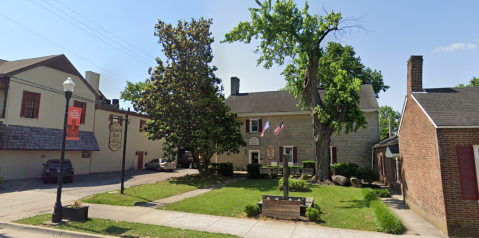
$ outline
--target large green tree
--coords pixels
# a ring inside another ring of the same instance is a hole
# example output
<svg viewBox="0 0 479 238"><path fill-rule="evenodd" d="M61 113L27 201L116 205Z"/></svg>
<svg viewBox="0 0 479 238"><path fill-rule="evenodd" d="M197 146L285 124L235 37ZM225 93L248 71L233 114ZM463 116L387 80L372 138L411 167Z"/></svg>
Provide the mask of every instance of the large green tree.
<svg viewBox="0 0 479 238"><path fill-rule="evenodd" d="M466 85L462 84L459 84L458 87L468 87L479 86L479 78L475 77L474 77L468 82L470 83Z"/></svg>
<svg viewBox="0 0 479 238"><path fill-rule="evenodd" d="M158 43L162 45L167 61L165 62L158 58L158 66L149 71L152 83L147 85L140 98L133 102L135 109L148 114L151 118L146 124L147 138L155 140L165 138L164 148L165 156L172 158L176 155L178 147L186 149L192 152L194 161L198 166L200 174L205 175L209 173L208 167L210 158L217 153L230 152L235 153L239 152L239 147L246 144L240 131L241 121L236 120L237 114L229 112L230 108L225 105L222 91L221 80L215 76L216 67L209 65L213 59L211 45L214 40L210 31L211 19L207 20L202 18L198 20L179 21L176 27L159 20L155 27L155 35L159 37ZM199 162L201 154L204 158L202 167Z"/></svg>
<svg viewBox="0 0 479 238"><path fill-rule="evenodd" d="M327 35L335 32L339 33L352 27L346 24L340 13L330 12L325 16L310 15L308 11L309 7L307 1L303 10L299 10L292 0L277 0L273 5L271 0L266 0L262 3L257 0L258 8L250 8L251 16L251 22L241 22L230 32L226 34L224 42L232 43L238 40L249 44L253 38L262 40L255 52L261 54L257 61L258 65L262 63L265 68L269 68L275 63L281 65L288 63L283 73L287 82L287 87L291 87L296 97L301 97L301 101L311 113L315 146L316 164L316 178L322 180L330 178L329 148L332 134L342 132L347 133L358 130L366 124L364 114L359 107L359 93L361 84L372 84L376 95L382 90L385 91L388 87L383 82L381 73L364 67L350 45L344 47L337 43L330 43L325 50L321 45ZM326 92L321 96L317 88L322 88Z"/></svg>
<svg viewBox="0 0 479 238"><path fill-rule="evenodd" d="M394 111L391 107L386 105L387 106L381 106L379 109L379 118L380 136L381 140L383 140L389 138L389 122L390 120L391 130L391 136L394 136L394 133L398 131L400 121L401 117L401 113L397 111Z"/></svg>
<svg viewBox="0 0 479 238"><path fill-rule="evenodd" d="M120 92L120 98L124 100L124 101L128 101L132 102L139 99L141 96L142 91L144 91L147 87L147 85L151 84L151 80L147 78L144 82L140 82L134 83L127 81L127 84L124 90L125 91Z"/></svg>

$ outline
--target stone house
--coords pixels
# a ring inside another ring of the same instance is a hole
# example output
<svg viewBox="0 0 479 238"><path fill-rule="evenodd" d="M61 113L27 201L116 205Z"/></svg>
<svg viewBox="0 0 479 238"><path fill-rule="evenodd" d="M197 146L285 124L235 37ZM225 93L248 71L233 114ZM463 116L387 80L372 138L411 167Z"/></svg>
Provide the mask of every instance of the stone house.
<svg viewBox="0 0 479 238"><path fill-rule="evenodd" d="M238 119L244 122L240 129L248 146L240 148L239 154L220 154L210 160L214 162L231 162L237 168L242 168L250 163L257 163L265 165L278 164L283 163L283 154L292 154L287 161L299 166L304 161L315 161L313 130L309 111L303 111L301 107L295 106L300 102L288 91L279 91L248 93L239 93L239 81L238 77L231 77L232 88L231 94L226 100L226 104L231 107L231 111L238 113ZM367 129L360 128L357 132L353 132L346 135L332 136L330 151L331 164L338 162L352 162L362 166L372 166L371 147L380 140L379 129L378 103L371 85L362 85L360 94L361 98L359 107L364 111L367 123ZM282 122L284 127L276 137L274 131ZM264 137L260 135L267 121L271 127L265 131ZM325 93L320 90L320 95Z"/></svg>
<svg viewBox="0 0 479 238"><path fill-rule="evenodd" d="M399 144L397 136L394 136L381 141L373 146L373 151L375 158L375 167L379 172L379 181L380 181L389 187L394 189L399 192L401 192L401 185L402 179L400 171L401 171L401 166L399 156Z"/></svg>
<svg viewBox="0 0 479 238"><path fill-rule="evenodd" d="M88 70L84 78L63 54L44 57L12 61L0 60L0 176L7 180L13 179L41 177L42 165L49 159L60 159L61 150L65 107L66 102L63 89L63 82L70 76L76 85L69 105L82 108L79 137L78 141L67 141L65 158L72 161L76 174L86 174L96 172L119 171L121 166L122 150L112 152L108 147L109 134L108 115L124 116L126 112L119 109L118 100L115 105L111 105L111 100L106 99L99 89L99 75ZM139 161L135 151L148 151L149 157L158 157L162 155L161 142L152 142L143 137L145 133L139 130L143 121L148 120L145 116L131 113L131 123L128 135L127 166Z"/></svg>
<svg viewBox="0 0 479 238"><path fill-rule="evenodd" d="M479 196L478 189L479 178L476 173L479 169L479 87L451 88L441 88L423 89L422 70L423 60L422 56L411 56L408 61L407 80L407 93L398 134L399 138L402 183L406 204L414 211L446 234L451 237L479 237Z"/></svg>

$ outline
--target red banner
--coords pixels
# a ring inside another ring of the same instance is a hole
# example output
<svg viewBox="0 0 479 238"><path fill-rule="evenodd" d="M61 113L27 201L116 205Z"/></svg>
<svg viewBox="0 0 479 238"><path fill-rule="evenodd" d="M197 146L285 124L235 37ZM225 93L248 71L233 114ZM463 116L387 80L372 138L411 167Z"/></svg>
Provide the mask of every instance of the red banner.
<svg viewBox="0 0 479 238"><path fill-rule="evenodd" d="M66 140L79 140L79 128L82 112L82 108L74 107L69 107L68 113L67 128L67 135Z"/></svg>

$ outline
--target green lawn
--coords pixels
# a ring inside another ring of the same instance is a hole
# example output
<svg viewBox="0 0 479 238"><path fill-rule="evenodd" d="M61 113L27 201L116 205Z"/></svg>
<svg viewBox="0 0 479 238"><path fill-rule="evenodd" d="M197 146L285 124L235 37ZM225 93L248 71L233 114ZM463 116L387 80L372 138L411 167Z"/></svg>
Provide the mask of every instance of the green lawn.
<svg viewBox="0 0 479 238"><path fill-rule="evenodd" d="M244 180L207 193L165 206L158 209L204 214L233 217L243 217L243 207L247 204L252 204L260 201L263 195L282 195L282 191L278 191L278 180ZM290 192L290 196L298 196L313 197L315 203L319 205L321 209L321 220L319 224L330 227L355 229L372 231L376 229L376 223L374 219L372 211L364 200L360 189L348 187L310 185L311 192Z"/></svg>
<svg viewBox="0 0 479 238"><path fill-rule="evenodd" d="M189 175L172 179L173 180L164 181L156 183L133 187L128 188L124 190L124 195L120 195L120 190L116 190L116 193L108 192L94 195L81 199L82 202L91 203L124 206L133 206L149 202L168 197L208 186L228 180L229 178L211 175L210 177L202 177L197 174L193 175Z"/></svg>
<svg viewBox="0 0 479 238"><path fill-rule="evenodd" d="M156 237L170 237L174 238L179 237L210 237L217 238L224 237L237 237L237 236L215 233L211 233L199 231L185 230L174 228L152 225L137 223L99 219L93 218L83 222L70 222L63 225L50 227L57 229L66 230L112 236L131 237L147 237L151 238ZM45 214L14 221L17 223L29 225L39 226L46 222L51 220L51 214Z"/></svg>

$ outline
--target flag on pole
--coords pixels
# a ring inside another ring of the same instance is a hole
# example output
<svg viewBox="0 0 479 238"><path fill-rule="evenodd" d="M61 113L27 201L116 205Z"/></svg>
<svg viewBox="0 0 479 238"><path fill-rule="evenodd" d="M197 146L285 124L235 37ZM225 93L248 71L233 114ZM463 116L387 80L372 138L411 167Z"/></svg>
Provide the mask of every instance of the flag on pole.
<svg viewBox="0 0 479 238"><path fill-rule="evenodd" d="M280 125L276 128L274 132L276 137L277 136L278 136L280 132L284 127L283 120Z"/></svg>
<svg viewBox="0 0 479 238"><path fill-rule="evenodd" d="M267 123L266 123L262 132L261 136L262 138L266 130L270 127L269 122L268 120Z"/></svg>

